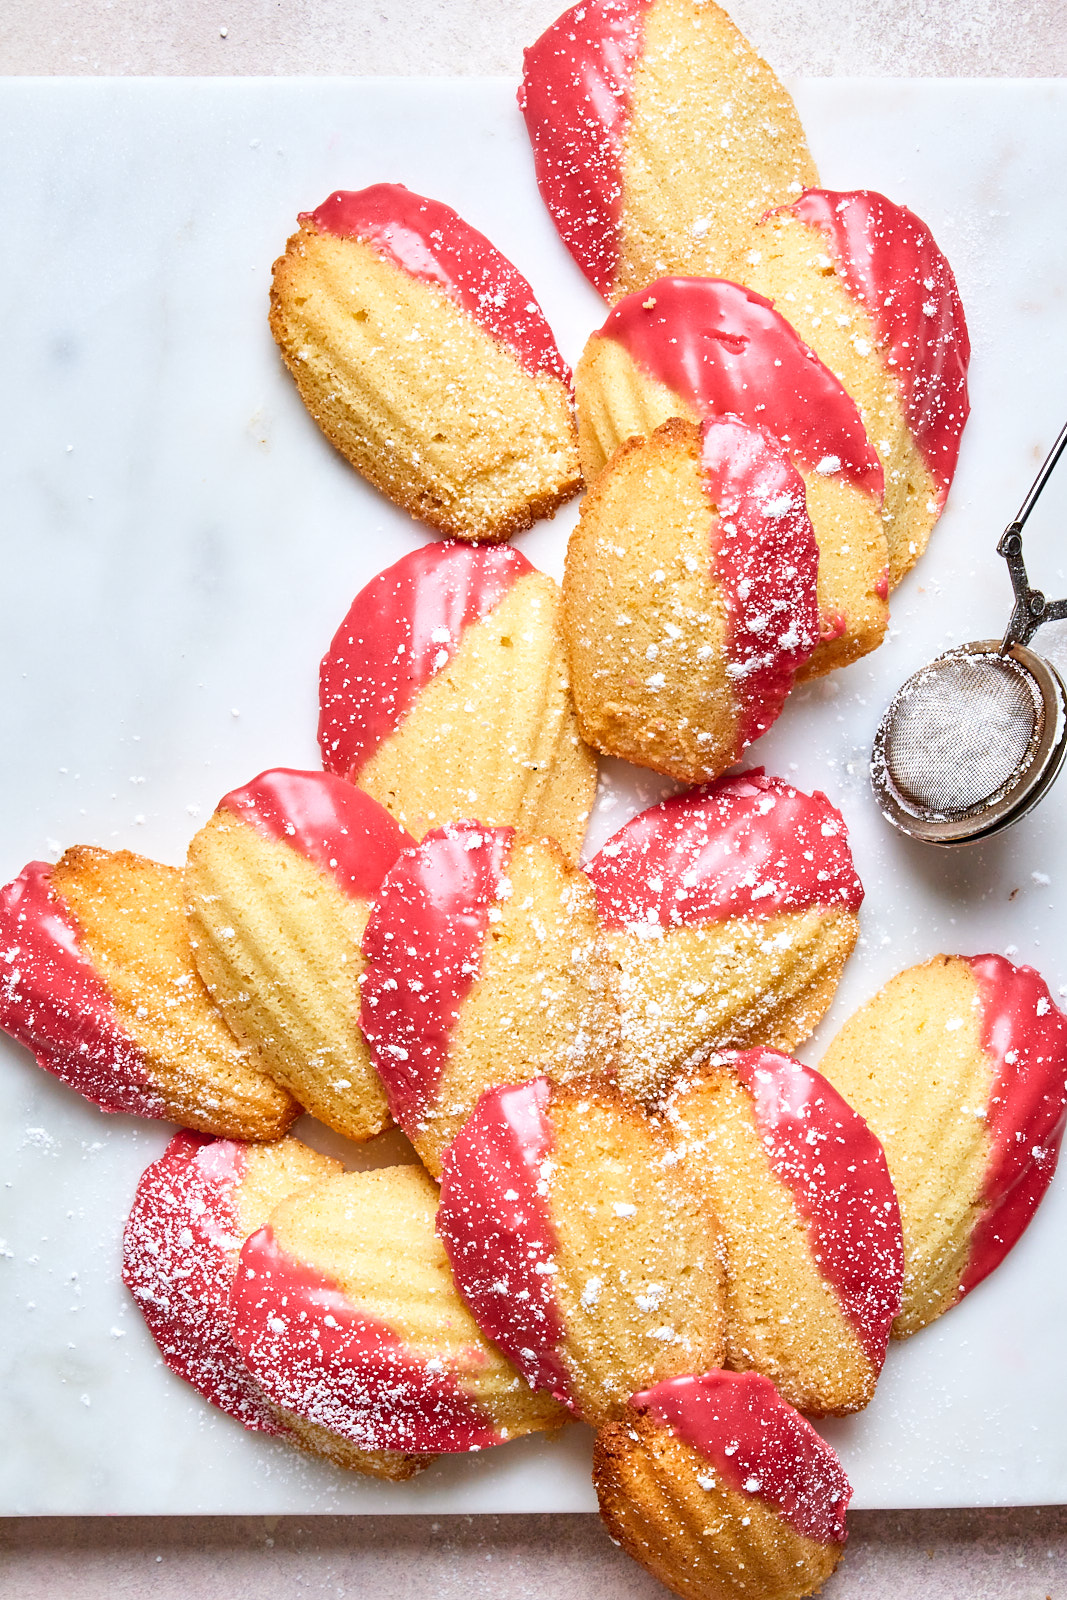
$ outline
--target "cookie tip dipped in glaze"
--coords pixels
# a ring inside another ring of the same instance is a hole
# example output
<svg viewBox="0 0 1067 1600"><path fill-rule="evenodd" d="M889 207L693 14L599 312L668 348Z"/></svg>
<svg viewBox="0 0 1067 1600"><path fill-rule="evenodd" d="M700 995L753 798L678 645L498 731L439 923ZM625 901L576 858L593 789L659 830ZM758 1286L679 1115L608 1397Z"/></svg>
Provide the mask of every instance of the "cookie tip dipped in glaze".
<svg viewBox="0 0 1067 1600"><path fill-rule="evenodd" d="M539 189L564 242L587 277L609 301L672 271L729 276L761 214L818 180L795 109L783 86L719 6L694 0L591 0L566 11L525 54L520 101L531 141Z"/></svg>
<svg viewBox="0 0 1067 1600"><path fill-rule="evenodd" d="M967 383L970 343L962 304L952 269L927 226L912 211L873 191L806 190L796 201L769 214L757 229L739 277L771 298L854 397L885 470L884 520L889 552L888 587L895 587L924 550L945 502L956 468L963 428L969 412Z"/></svg>
<svg viewBox="0 0 1067 1600"><path fill-rule="evenodd" d="M380 184L358 191L336 191L314 211L302 213L285 255L274 264L270 325L309 412L333 443L383 494L451 538L502 540L552 513L580 488L568 371L529 284L506 258L451 208L396 185Z"/></svg>
<svg viewBox="0 0 1067 1600"><path fill-rule="evenodd" d="M900 1200L905 1250L904 1302L893 1335L906 1338L956 1304L1002 1262L1029 1224L1055 1172L1067 1111L1067 1023L1038 972L994 954L971 957L941 955L899 974L845 1023L828 1047L819 1067L880 1138Z"/></svg>
<svg viewBox="0 0 1067 1600"><path fill-rule="evenodd" d="M681 1072L660 1104L681 1167L720 1224L726 1266L727 1366L736 1371L756 1371L773 1380L784 1399L810 1415L845 1414L862 1409L872 1398L901 1301L904 1256L899 1206L882 1147L863 1119L818 1072L773 1050L715 1053Z"/></svg>
<svg viewBox="0 0 1067 1600"><path fill-rule="evenodd" d="M502 1355L484 1340L453 1285L445 1253L434 1231L437 1189L420 1167L401 1166L344 1174L276 1208L268 1224L245 1242L231 1293L235 1340L244 1358L272 1401L364 1449L421 1454L479 1451L532 1431L555 1430L567 1413L546 1396L534 1396Z"/></svg>
<svg viewBox="0 0 1067 1600"><path fill-rule="evenodd" d="M40 1065L106 1111L166 1119L203 1132L252 1140L278 1138L300 1112L296 1101L264 1072L229 1030L196 971L185 921L181 871L130 853L75 846L54 865L35 861L0 892L0 1026L32 1051Z"/></svg>
<svg viewBox="0 0 1067 1600"><path fill-rule="evenodd" d="M388 869L412 839L376 800L332 774L275 768L224 796L210 820L191 841L186 872L186 891L194 954L200 974L233 1030L278 1081L286 1085L309 1111L344 1135L360 1141L379 1133L389 1122L385 1094L369 1060L359 1026L360 942L373 900Z"/></svg>
<svg viewBox="0 0 1067 1600"><path fill-rule="evenodd" d="M249 1174L249 1146L230 1140L209 1141L206 1136L180 1132L141 1176L123 1236L123 1276L168 1366L215 1405L255 1431L282 1434L285 1426L241 1361L228 1329L228 1291L242 1237L241 1191ZM281 1188L284 1195L303 1181L322 1181L337 1165L292 1139L267 1146L269 1166L282 1164L290 1169ZM308 1170L297 1173L293 1155L307 1158Z"/></svg>
<svg viewBox="0 0 1067 1600"><path fill-rule="evenodd" d="M798 667L800 677L816 676L868 653L881 642L887 622L887 543L882 521L884 470L853 398L780 312L789 309L730 281L678 276L662 278L619 302L587 344L576 373L580 447L587 481L593 482L626 439L650 435L668 419L736 418L776 437L803 481L805 504L818 546L819 645Z"/></svg>
<svg viewBox="0 0 1067 1600"><path fill-rule="evenodd" d="M243 1238L262 1225L279 1201L321 1183L340 1170L340 1165L291 1137L260 1146L181 1133L142 1175L123 1234L123 1276L169 1369L197 1389L209 1402L253 1431L271 1435L340 1466L400 1481L427 1464L427 1459L395 1453L360 1452L343 1439L273 1404L246 1366L233 1339L229 1295Z"/></svg>
<svg viewBox="0 0 1067 1600"><path fill-rule="evenodd" d="M773 436L728 416L710 419L701 426L673 417L647 439L632 438L618 450L587 496L568 546L562 616L577 714L583 735L594 747L691 783L714 779L777 720L797 672L810 660L820 638L817 587L819 553L806 508L804 483Z"/></svg>
<svg viewBox="0 0 1067 1600"><path fill-rule="evenodd" d="M514 830L463 821L432 832L401 857L385 879L365 931L362 1027L394 1115L431 1173L439 1177L443 1153L485 1089L545 1072L560 1080L611 1067L618 1028L607 960L600 939L594 892L584 874L568 862L554 841L533 839Z"/></svg>
<svg viewBox="0 0 1067 1600"><path fill-rule="evenodd" d="M596 762L579 735L559 630L559 587L514 548L444 543L415 550L374 577L355 598L321 663L319 739L324 767L371 793L417 838L435 826L473 816L490 825L517 826L532 834L552 836L576 860L596 787Z"/></svg>
<svg viewBox="0 0 1067 1600"><path fill-rule="evenodd" d="M845 1516L852 1489L836 1455L805 1419L784 1402L767 1379L751 1373L710 1372L672 1379L634 1395L623 1418L599 1430L594 1451L594 1481L602 1517L610 1534L640 1565L685 1600L800 1600L817 1592L839 1563L847 1537Z"/></svg>
<svg viewBox="0 0 1067 1600"><path fill-rule="evenodd" d="M756 768L667 799L627 822L587 865L612 968L621 1021L620 1082L633 1095L655 1097L680 1069L708 1050L765 1046L790 1052L811 1033L830 1002L859 932L858 912L863 896L842 815L821 792L809 794Z"/></svg>
<svg viewBox="0 0 1067 1600"><path fill-rule="evenodd" d="M556 1085L539 1078L487 1091L445 1154L438 1225L458 1286L484 1333L508 1354L534 1389L546 1389L594 1425L620 1414L635 1381L650 1383L696 1366L718 1365L724 1354L723 1276L716 1222L674 1161L669 1142L638 1106L603 1081Z"/></svg>

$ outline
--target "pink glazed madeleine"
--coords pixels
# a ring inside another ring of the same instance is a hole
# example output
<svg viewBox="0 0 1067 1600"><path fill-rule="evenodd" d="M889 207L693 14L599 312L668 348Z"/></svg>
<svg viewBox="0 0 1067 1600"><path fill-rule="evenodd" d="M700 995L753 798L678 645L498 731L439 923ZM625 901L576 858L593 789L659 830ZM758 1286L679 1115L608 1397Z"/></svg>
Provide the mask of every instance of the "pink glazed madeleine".
<svg viewBox="0 0 1067 1600"><path fill-rule="evenodd" d="M196 1388L207 1400L251 1430L270 1434L343 1467L394 1480L406 1479L428 1463L426 1458L398 1453L359 1451L346 1440L272 1403L245 1364L232 1337L230 1292L243 1239L262 1226L280 1201L320 1185L341 1170L340 1163L290 1138L257 1147L181 1133L142 1175L123 1237L123 1276L169 1369Z"/></svg>
<svg viewBox="0 0 1067 1600"><path fill-rule="evenodd" d="M547 1389L593 1426L620 1415L634 1382L650 1383L691 1369L721 1364L725 1352L721 1253L715 1220L673 1156L667 1136L634 1104L604 1082L556 1085L541 1078L488 1091L446 1153L437 1226L460 1290L485 1335L506 1352L535 1389Z"/></svg>
<svg viewBox="0 0 1067 1600"><path fill-rule="evenodd" d="M884 467L886 488L883 512L890 558L889 587L894 587L922 553L943 507L955 472L963 428L969 412L967 378L971 344L953 271L926 224L908 209L875 192L809 189L791 204L772 212L757 230L739 277L769 297L853 395Z"/></svg>
<svg viewBox="0 0 1067 1600"><path fill-rule="evenodd" d="M419 839L430 827L472 816L492 825L512 825L553 837L576 860L596 786L596 762L579 738L558 625L559 587L512 548L451 544L426 545L377 575L355 598L321 665L319 738L324 766L368 791Z"/></svg>
<svg viewBox="0 0 1067 1600"><path fill-rule="evenodd" d="M378 802L334 775L279 768L269 770L223 797L210 820L191 841L186 872L186 892L194 955L200 974L234 1032L278 1082L288 1087L304 1107L339 1132L358 1140L370 1138L389 1124L386 1100L359 1029L360 942L374 895L410 838Z"/></svg>
<svg viewBox="0 0 1067 1600"><path fill-rule="evenodd" d="M712 1371L700 1376L681 1376L634 1395L624 1418L599 1431L594 1454L594 1480L602 1516L612 1537L644 1568L685 1600L799 1600L818 1591L840 1561L846 1539L845 1516L852 1489L835 1453L763 1376Z"/></svg>
<svg viewBox="0 0 1067 1600"><path fill-rule="evenodd" d="M1067 1111L1067 1023L1038 972L994 954L971 957L941 956L897 975L844 1025L831 1043L819 1067L881 1139L900 1200L905 1242L904 1302L893 1333L900 1338L915 1332L957 1303L999 1265L1027 1227L1055 1172Z"/></svg>
<svg viewBox="0 0 1067 1600"><path fill-rule="evenodd" d="M433 831L399 860L384 881L365 932L362 1024L373 1062L385 1086L392 1115L412 1141L431 1174L440 1175L442 1154L486 1088L543 1073L562 1080L611 1063L618 1030L606 956L600 939L594 893L584 874L569 863L552 840L536 840L515 831L466 821Z"/></svg>
<svg viewBox="0 0 1067 1600"><path fill-rule="evenodd" d="M563 596L563 626L579 723L584 739L601 750L692 783L716 777L777 719L797 671L811 658L820 637L817 592L818 551L805 504L803 483L772 436L729 418L698 426L674 418L647 439L632 439L618 451L585 500L568 548Z"/></svg>
<svg viewBox="0 0 1067 1600"><path fill-rule="evenodd" d="M766 1047L791 1051L812 1032L829 1004L858 935L857 913L863 897L841 813L820 793L808 794L755 768L671 798L631 819L587 865L608 947L621 1018L620 1080L631 1093L654 1096L685 1063L700 1059L707 1049Z"/></svg>
<svg viewBox="0 0 1067 1600"><path fill-rule="evenodd" d="M169 1120L200 1131L251 1140L279 1138L299 1112L296 1102L263 1071L228 1029L196 971L185 921L181 872L129 852L75 846L54 866L35 861L0 892L0 1026L33 1052L40 1065L104 1110Z"/></svg>
<svg viewBox="0 0 1067 1600"><path fill-rule="evenodd" d="M624 440L650 434L672 416L695 422L715 417L737 419L774 436L803 480L805 502L819 550L819 649L798 667L802 676L815 676L869 652L880 643L887 621L887 543L882 521L883 468L853 398L786 320L787 308L722 278L666 277L623 299L588 342L576 375L580 444L587 481L599 474Z"/></svg>
<svg viewBox="0 0 1067 1600"><path fill-rule="evenodd" d="M396 185L380 184L358 191L337 191L314 211L300 214L299 229L274 267L270 327L309 411L331 442L381 491L406 510L451 537L496 541L529 527L575 494L580 483L568 371L530 285L507 259L451 208Z"/></svg>
<svg viewBox="0 0 1067 1600"><path fill-rule="evenodd" d="M548 1397L533 1395L504 1357L484 1340L453 1285L443 1249L434 1232L437 1189L420 1167L402 1166L341 1174L314 1191L294 1197L275 1208L269 1224L245 1240L231 1294L235 1341L271 1401L342 1437L361 1450L411 1453L479 1451L529 1432L558 1428L567 1414Z"/></svg>
<svg viewBox="0 0 1067 1600"><path fill-rule="evenodd" d="M756 1371L772 1379L785 1399L808 1414L846 1414L863 1408L872 1398L901 1301L904 1260L899 1207L882 1147L863 1119L819 1073L773 1050L715 1054L680 1073L660 1106L682 1171L719 1221L727 1275L727 1366L737 1371Z"/></svg>
<svg viewBox="0 0 1067 1600"><path fill-rule="evenodd" d="M526 53L520 100L533 150L538 187L562 238L583 272L607 299L614 300L670 272L733 276L754 225L769 207L785 202L818 179L793 102L777 78L719 6L699 0L584 0L562 14Z"/></svg>

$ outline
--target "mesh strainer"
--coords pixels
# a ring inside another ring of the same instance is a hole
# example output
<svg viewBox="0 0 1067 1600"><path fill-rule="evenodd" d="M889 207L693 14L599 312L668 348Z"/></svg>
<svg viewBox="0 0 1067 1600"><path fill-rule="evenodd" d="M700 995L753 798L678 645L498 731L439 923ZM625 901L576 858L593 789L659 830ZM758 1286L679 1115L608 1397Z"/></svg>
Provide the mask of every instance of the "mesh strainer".
<svg viewBox="0 0 1067 1600"><path fill-rule="evenodd" d="M871 775L876 798L886 818L905 834L931 843L953 845L979 840L1013 824L1037 804L1056 776L1067 752L1067 691L1054 667L1026 646L1043 623L1067 617L1067 600L1051 602L1029 585L1022 554L1022 528L1067 442L1065 426L1038 474L1015 520L1006 528L997 549L1007 562L1016 601L1004 639L977 642L953 649L913 675L896 694L880 724L872 752Z"/></svg>

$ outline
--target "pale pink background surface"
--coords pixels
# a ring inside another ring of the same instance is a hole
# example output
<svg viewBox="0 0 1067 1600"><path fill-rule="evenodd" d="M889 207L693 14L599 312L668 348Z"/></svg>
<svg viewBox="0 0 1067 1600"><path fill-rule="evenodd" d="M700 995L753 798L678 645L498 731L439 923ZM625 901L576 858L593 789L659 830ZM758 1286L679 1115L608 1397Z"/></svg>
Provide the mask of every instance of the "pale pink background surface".
<svg viewBox="0 0 1067 1600"><path fill-rule="evenodd" d="M561 1592L571 1600L650 1600L666 1592L609 1544L594 1516L379 1517L64 1519L0 1520L0 1593L8 1600L172 1600L240 1600L269 1591L272 1600L314 1595L393 1600L432 1596L440 1600L518 1600ZM16 74L269 75L310 74L515 74L522 50L558 12L564 0L374 0L60 0L8 0L0 12L0 72ZM796 0L734 0L732 15L779 71L795 75L1060 76L1067 74L1067 15L1060 0ZM838 1600L1067 1600L1067 1508L855 1514L847 1559L825 1593Z"/></svg>

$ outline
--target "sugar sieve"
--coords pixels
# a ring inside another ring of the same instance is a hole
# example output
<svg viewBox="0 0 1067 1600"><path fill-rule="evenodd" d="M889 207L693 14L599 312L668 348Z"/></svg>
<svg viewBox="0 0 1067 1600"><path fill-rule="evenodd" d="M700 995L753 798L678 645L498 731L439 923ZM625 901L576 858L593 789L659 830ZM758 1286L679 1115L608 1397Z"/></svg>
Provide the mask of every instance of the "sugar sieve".
<svg viewBox="0 0 1067 1600"><path fill-rule="evenodd" d="M1067 443L1066 425L1046 458L1017 515L1003 533L997 548L1007 563L1014 593L1014 609L1003 639L981 641L954 648L914 674L898 690L881 721L872 750L871 779L877 801L888 821L908 836L935 844L956 845L987 838L1016 822L1036 805L1055 779L1067 751L1067 690L1055 667L1027 647L1035 631L1046 622L1067 618L1067 600L1051 602L1028 582L1022 551L1022 528Z"/></svg>

